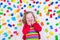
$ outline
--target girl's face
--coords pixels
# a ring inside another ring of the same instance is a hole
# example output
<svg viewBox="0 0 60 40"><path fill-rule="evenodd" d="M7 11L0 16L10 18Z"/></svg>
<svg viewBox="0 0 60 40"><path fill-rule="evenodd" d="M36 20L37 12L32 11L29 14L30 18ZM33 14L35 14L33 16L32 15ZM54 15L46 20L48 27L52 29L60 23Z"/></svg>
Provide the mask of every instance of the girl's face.
<svg viewBox="0 0 60 40"><path fill-rule="evenodd" d="M34 18L32 14L30 13L29 12L26 16L26 19L27 23L32 23L30 22L34 21Z"/></svg>

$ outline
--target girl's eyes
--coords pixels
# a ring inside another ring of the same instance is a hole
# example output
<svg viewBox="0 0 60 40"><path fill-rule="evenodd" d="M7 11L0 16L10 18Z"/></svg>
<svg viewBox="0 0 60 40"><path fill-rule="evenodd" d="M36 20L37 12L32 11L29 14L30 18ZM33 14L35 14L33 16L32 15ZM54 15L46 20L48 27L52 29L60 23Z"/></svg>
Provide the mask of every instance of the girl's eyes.
<svg viewBox="0 0 60 40"><path fill-rule="evenodd" d="M29 17L31 18L26 18L29 19L34 17Z"/></svg>

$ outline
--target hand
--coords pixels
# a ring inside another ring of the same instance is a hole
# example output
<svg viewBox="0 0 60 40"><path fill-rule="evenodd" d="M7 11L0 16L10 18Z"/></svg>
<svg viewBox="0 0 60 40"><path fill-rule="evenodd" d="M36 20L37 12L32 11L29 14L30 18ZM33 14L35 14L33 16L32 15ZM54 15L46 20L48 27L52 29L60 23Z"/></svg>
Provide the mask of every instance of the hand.
<svg viewBox="0 0 60 40"><path fill-rule="evenodd" d="M32 20L31 24L34 24L35 22L36 21Z"/></svg>

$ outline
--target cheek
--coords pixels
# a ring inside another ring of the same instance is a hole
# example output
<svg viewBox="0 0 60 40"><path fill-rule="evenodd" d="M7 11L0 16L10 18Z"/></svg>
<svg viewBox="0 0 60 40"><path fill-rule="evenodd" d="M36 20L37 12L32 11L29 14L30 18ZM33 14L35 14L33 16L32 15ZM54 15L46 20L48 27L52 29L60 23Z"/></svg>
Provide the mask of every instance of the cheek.
<svg viewBox="0 0 60 40"><path fill-rule="evenodd" d="M34 18L32 18L30 19L34 21Z"/></svg>

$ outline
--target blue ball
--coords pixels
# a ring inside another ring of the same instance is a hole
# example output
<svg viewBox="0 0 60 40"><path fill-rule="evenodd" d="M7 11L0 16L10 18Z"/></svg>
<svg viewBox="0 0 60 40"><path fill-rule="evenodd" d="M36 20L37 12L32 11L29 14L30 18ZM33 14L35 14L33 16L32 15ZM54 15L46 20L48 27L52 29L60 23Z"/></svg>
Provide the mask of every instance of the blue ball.
<svg viewBox="0 0 60 40"><path fill-rule="evenodd" d="M20 14L21 18L23 15L21 11Z"/></svg>
<svg viewBox="0 0 60 40"><path fill-rule="evenodd" d="M3 5L3 3L0 3L0 5Z"/></svg>
<svg viewBox="0 0 60 40"><path fill-rule="evenodd" d="M13 5L14 8L16 8L16 5Z"/></svg>
<svg viewBox="0 0 60 40"><path fill-rule="evenodd" d="M58 2L59 1L54 2L57 4Z"/></svg>
<svg viewBox="0 0 60 40"><path fill-rule="evenodd" d="M31 4L28 5L31 6Z"/></svg>
<svg viewBox="0 0 60 40"><path fill-rule="evenodd" d="M11 19L12 21L16 21L16 17L12 17Z"/></svg>
<svg viewBox="0 0 60 40"><path fill-rule="evenodd" d="M38 8L40 8L39 4L37 7Z"/></svg>
<svg viewBox="0 0 60 40"><path fill-rule="evenodd" d="M34 5L31 6L34 7Z"/></svg>
<svg viewBox="0 0 60 40"><path fill-rule="evenodd" d="M7 25L10 27L12 27L12 25L10 24Z"/></svg>
<svg viewBox="0 0 60 40"><path fill-rule="evenodd" d="M18 29L16 26L14 29Z"/></svg>
<svg viewBox="0 0 60 40"><path fill-rule="evenodd" d="M48 21L48 18L46 18L46 21Z"/></svg>
<svg viewBox="0 0 60 40"><path fill-rule="evenodd" d="M56 12L56 10L53 11Z"/></svg>
<svg viewBox="0 0 60 40"><path fill-rule="evenodd" d="M55 21L56 20L59 18L55 17Z"/></svg>
<svg viewBox="0 0 60 40"><path fill-rule="evenodd" d="M53 2L50 4L53 5L55 3Z"/></svg>
<svg viewBox="0 0 60 40"><path fill-rule="evenodd" d="M6 1L9 2L9 0Z"/></svg>
<svg viewBox="0 0 60 40"><path fill-rule="evenodd" d="M5 38L2 38L2 40L5 40Z"/></svg>
<svg viewBox="0 0 60 40"><path fill-rule="evenodd" d="M4 37L8 37L8 33L6 32L2 35L4 35Z"/></svg>
<svg viewBox="0 0 60 40"><path fill-rule="evenodd" d="M23 7L20 8L23 9Z"/></svg>
<svg viewBox="0 0 60 40"><path fill-rule="evenodd" d="M26 7L26 5L23 6Z"/></svg>
<svg viewBox="0 0 60 40"><path fill-rule="evenodd" d="M40 2L38 1L35 3L38 4Z"/></svg>
<svg viewBox="0 0 60 40"><path fill-rule="evenodd" d="M7 22L10 22L10 20L7 20Z"/></svg>
<svg viewBox="0 0 60 40"><path fill-rule="evenodd" d="M6 8L7 6L8 5L4 5L3 8Z"/></svg>
<svg viewBox="0 0 60 40"><path fill-rule="evenodd" d="M53 27L54 26L50 25L50 29L53 29Z"/></svg>
<svg viewBox="0 0 60 40"><path fill-rule="evenodd" d="M43 4L46 4L46 2L43 2Z"/></svg>
<svg viewBox="0 0 60 40"><path fill-rule="evenodd" d="M57 17L60 18L60 16Z"/></svg>
<svg viewBox="0 0 60 40"><path fill-rule="evenodd" d="M11 15L12 16L14 16L13 12Z"/></svg>

